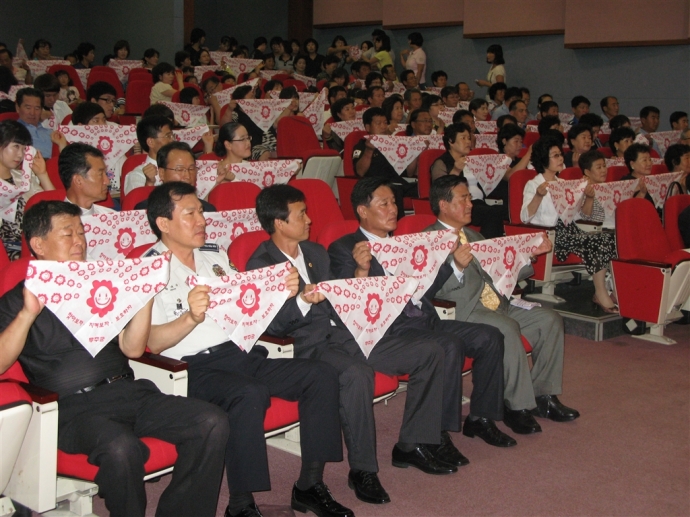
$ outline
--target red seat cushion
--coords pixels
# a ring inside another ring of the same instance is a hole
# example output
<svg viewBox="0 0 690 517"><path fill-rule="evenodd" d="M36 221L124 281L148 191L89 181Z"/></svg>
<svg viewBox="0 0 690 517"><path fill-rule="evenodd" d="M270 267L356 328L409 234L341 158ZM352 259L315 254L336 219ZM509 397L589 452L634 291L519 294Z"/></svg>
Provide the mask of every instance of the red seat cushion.
<svg viewBox="0 0 690 517"><path fill-rule="evenodd" d="M384 374L380 372L375 372L374 387L374 397L376 398L389 393L396 391L399 385L398 376L391 376Z"/></svg>
<svg viewBox="0 0 690 517"><path fill-rule="evenodd" d="M295 401L289 401L275 397L271 397L271 405L266 413L264 421L264 431L269 432L281 428L299 421L298 403Z"/></svg>

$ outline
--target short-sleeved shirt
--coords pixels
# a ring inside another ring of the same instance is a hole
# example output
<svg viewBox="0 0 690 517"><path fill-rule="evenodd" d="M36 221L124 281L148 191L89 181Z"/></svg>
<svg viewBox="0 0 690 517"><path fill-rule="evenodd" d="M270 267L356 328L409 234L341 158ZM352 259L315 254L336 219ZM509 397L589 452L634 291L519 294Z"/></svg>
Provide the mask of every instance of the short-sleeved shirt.
<svg viewBox="0 0 690 517"><path fill-rule="evenodd" d="M404 181L385 157L378 149L374 149L369 170L366 172L365 177L384 177L390 180L391 183L402 184ZM356 169L356 165L366 148L366 140L362 139L353 149L353 165Z"/></svg>
<svg viewBox="0 0 690 517"><path fill-rule="evenodd" d="M419 65L423 65L421 79L419 82L420 86L425 84L426 68L427 57L425 53L422 48L417 48L409 54L405 64L406 69L412 70L416 76Z"/></svg>
<svg viewBox="0 0 690 517"><path fill-rule="evenodd" d="M146 186L146 177L143 171L144 167L151 164L157 167L157 161L149 156L147 154L146 160L127 174L125 178L124 193L126 195L136 188ZM157 178L156 182L156 186L162 184Z"/></svg>
<svg viewBox="0 0 690 517"><path fill-rule="evenodd" d="M387 51L383 50L373 55L378 61L377 65L379 70L382 70L385 66L389 65L393 66L393 62L391 56L391 54Z"/></svg>
<svg viewBox="0 0 690 517"><path fill-rule="evenodd" d="M90 354L62 323L48 308L44 308L30 328L25 345L19 357L19 361L30 382L38 386L58 393L60 397L68 396L83 388L93 385L107 378L132 373L127 359L119 348L118 336L111 340L94 358ZM12 322L23 307L23 295L24 281L0 298L0 331L4 331Z"/></svg>
<svg viewBox="0 0 690 517"><path fill-rule="evenodd" d="M501 64L491 68L487 74L487 81L493 84L497 82L497 76L503 76L503 82L506 83L507 81L505 69L504 65Z"/></svg>
<svg viewBox="0 0 690 517"><path fill-rule="evenodd" d="M35 126L27 123L19 119L18 122L25 126L28 130L32 138L32 145L41 152L44 159L49 159L52 155L52 148L53 144L51 138L52 131L42 125Z"/></svg>
<svg viewBox="0 0 690 517"><path fill-rule="evenodd" d="M165 96L162 92L175 89L170 85L159 80L153 87L150 94L150 103L153 104L157 103L161 101L171 101L171 97Z"/></svg>
<svg viewBox="0 0 690 517"><path fill-rule="evenodd" d="M170 279L166 287L155 296L152 314L152 325L160 325L173 321L189 310L187 297L192 288L187 285L186 280L191 275L196 275L202 277L215 277L228 275L235 272L230 266L227 255L214 244L207 244L201 248L194 250L195 272L183 264L173 255L170 265ZM228 341L228 337L224 330L211 318L207 315L203 322L196 326L193 331L183 338L174 346L165 350L161 354L178 360L186 356L194 355L209 348ZM160 241L143 256L150 256L168 251L167 247Z"/></svg>

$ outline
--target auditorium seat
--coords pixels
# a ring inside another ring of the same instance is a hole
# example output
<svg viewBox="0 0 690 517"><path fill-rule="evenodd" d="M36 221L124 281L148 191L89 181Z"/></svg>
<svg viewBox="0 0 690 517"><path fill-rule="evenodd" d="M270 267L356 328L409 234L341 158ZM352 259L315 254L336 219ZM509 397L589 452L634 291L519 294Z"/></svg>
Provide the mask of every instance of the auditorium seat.
<svg viewBox="0 0 690 517"><path fill-rule="evenodd" d="M316 242L323 227L330 222L343 220L343 215L332 191L326 183L318 179L298 179L292 181L290 184L304 193L307 207L307 214L311 220L310 236L309 240Z"/></svg>
<svg viewBox="0 0 690 517"><path fill-rule="evenodd" d="M429 149L421 152L418 161L418 170L417 174L418 182L418 190L419 198L429 198L429 194L431 185L431 167L436 160L442 156L445 152L445 150Z"/></svg>
<svg viewBox="0 0 690 517"><path fill-rule="evenodd" d="M690 195L676 195L668 198L664 206L663 219L664 229L672 251L678 250L686 248L681 235L678 220L678 218L681 212L690 205Z"/></svg>
<svg viewBox="0 0 690 517"><path fill-rule="evenodd" d="M256 198L261 190L258 186L249 182L234 181L229 183L225 183L215 186L211 191L208 197L208 202L215 206L218 211L255 208L256 204Z"/></svg>

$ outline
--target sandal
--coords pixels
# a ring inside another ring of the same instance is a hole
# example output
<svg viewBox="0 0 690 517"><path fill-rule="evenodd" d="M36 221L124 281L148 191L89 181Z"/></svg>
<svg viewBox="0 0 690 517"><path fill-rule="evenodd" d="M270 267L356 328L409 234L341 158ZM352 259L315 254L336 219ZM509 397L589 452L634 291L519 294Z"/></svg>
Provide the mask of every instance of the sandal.
<svg viewBox="0 0 690 517"><path fill-rule="evenodd" d="M617 305L615 304L611 307L605 307L602 303L601 304L597 298L596 294L595 293L592 299L592 302L600 307L605 313L612 314L619 314L619 309Z"/></svg>

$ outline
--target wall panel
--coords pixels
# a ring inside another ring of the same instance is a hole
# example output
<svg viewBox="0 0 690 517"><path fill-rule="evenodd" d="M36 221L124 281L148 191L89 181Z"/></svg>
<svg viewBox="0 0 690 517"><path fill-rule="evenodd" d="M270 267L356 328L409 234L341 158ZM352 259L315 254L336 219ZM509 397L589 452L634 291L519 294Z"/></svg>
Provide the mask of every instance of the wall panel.
<svg viewBox="0 0 690 517"><path fill-rule="evenodd" d="M464 0L427 0L423 2L416 0L383 0L383 27L387 29L406 28L416 28L436 26L443 26L462 25L464 17Z"/></svg>
<svg viewBox="0 0 690 517"><path fill-rule="evenodd" d="M564 32L565 24L565 0L515 0L508 2L504 0L464 0L464 38L477 38L503 36L559 34Z"/></svg>

